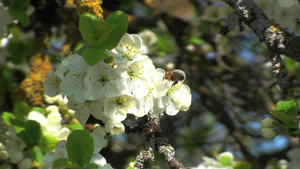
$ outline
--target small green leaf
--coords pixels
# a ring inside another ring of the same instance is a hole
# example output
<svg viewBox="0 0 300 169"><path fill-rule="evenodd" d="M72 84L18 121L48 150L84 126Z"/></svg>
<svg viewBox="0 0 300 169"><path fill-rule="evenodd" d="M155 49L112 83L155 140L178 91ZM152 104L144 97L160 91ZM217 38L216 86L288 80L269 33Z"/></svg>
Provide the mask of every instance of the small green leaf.
<svg viewBox="0 0 300 169"><path fill-rule="evenodd" d="M279 101L276 105L276 110L282 111L286 113L287 115L291 115L296 116L298 111L297 106L297 105L294 99L290 99L283 101Z"/></svg>
<svg viewBox="0 0 300 169"><path fill-rule="evenodd" d="M287 133L291 136L294 137L298 137L299 135L299 129L297 128L288 128L288 129Z"/></svg>
<svg viewBox="0 0 300 169"><path fill-rule="evenodd" d="M37 143L41 137L42 135L42 131L39 123L35 121L31 120L29 120L25 125L25 129L27 132L30 139L33 143Z"/></svg>
<svg viewBox="0 0 300 169"><path fill-rule="evenodd" d="M47 135L42 135L42 136L39 141L38 144L38 145L41 149L42 152L45 153L49 152L54 150L56 145L58 141L57 139L51 136Z"/></svg>
<svg viewBox="0 0 300 169"><path fill-rule="evenodd" d="M110 36L108 41L106 44L106 49L110 50L117 46L117 45L122 37L126 32L128 25L128 15L121 11L116 11L109 15L105 23L108 25L117 25L116 27L118 28L114 29Z"/></svg>
<svg viewBox="0 0 300 169"><path fill-rule="evenodd" d="M99 45L99 38L102 34L102 30L106 27L106 25L103 20L102 20L95 15L90 13L84 13L80 15L79 24L79 29L84 40L89 46L97 48Z"/></svg>
<svg viewBox="0 0 300 169"><path fill-rule="evenodd" d="M108 43L111 39L111 35L117 26L118 25L112 24L110 25L106 25L104 29L102 31L100 36L98 40L98 48L105 49L106 49L107 42Z"/></svg>
<svg viewBox="0 0 300 169"><path fill-rule="evenodd" d="M66 127L72 131L75 130L80 130L84 129L82 125L78 123L79 124L75 124L65 125L62 127Z"/></svg>
<svg viewBox="0 0 300 169"><path fill-rule="evenodd" d="M89 47L86 43L84 45L79 48L76 52L77 54L82 55L82 51Z"/></svg>
<svg viewBox="0 0 300 169"><path fill-rule="evenodd" d="M6 125L10 126L14 126L15 129L17 133L21 132L25 126L25 122L24 121L16 120L14 115L11 113L7 112L3 112L2 117L3 121L7 124Z"/></svg>
<svg viewBox="0 0 300 169"><path fill-rule="evenodd" d="M60 159L55 160L53 163L52 167L53 169L65 167L63 168L77 168L81 167L77 164L68 159L64 158L60 158Z"/></svg>
<svg viewBox="0 0 300 169"><path fill-rule="evenodd" d="M232 167L235 169L251 169L252 167L251 163L242 161L240 162L235 162Z"/></svg>
<svg viewBox="0 0 300 169"><path fill-rule="evenodd" d="M93 155L94 148L93 145L93 138L91 134L88 130L74 130L68 137L66 145L67 150L69 157L70 160L78 164L83 167L89 163Z"/></svg>
<svg viewBox="0 0 300 169"><path fill-rule="evenodd" d="M7 112L3 112L2 117L3 121L7 124L6 125L10 126L8 125L12 125L11 119L14 119L16 117L11 113Z"/></svg>
<svg viewBox="0 0 300 169"><path fill-rule="evenodd" d="M10 5L10 2L15 0L2 0L3 5L7 7L11 6Z"/></svg>
<svg viewBox="0 0 300 169"><path fill-rule="evenodd" d="M218 159L218 160L222 165L223 166L231 166L232 162L232 160L230 156L220 156Z"/></svg>
<svg viewBox="0 0 300 169"><path fill-rule="evenodd" d="M87 63L91 66L93 66L102 60L107 58L111 55L109 53L102 49L98 48L93 48L87 47L89 48L85 48L81 53Z"/></svg>
<svg viewBox="0 0 300 169"><path fill-rule="evenodd" d="M290 125L294 123L295 117L296 116L288 115L283 111L278 110L274 110L269 113L273 114L279 119L283 122L284 122L285 125Z"/></svg>
<svg viewBox="0 0 300 169"><path fill-rule="evenodd" d="M35 160L41 165L43 165L43 154L40 148L36 146L33 147L33 152L34 160Z"/></svg>
<svg viewBox="0 0 300 169"><path fill-rule="evenodd" d="M105 63L112 63L113 61L113 57L111 56L103 60Z"/></svg>
<svg viewBox="0 0 300 169"><path fill-rule="evenodd" d="M18 1L18 2L14 7L18 9L22 9L27 10L27 8L30 2L30 0L21 0L23 1Z"/></svg>
<svg viewBox="0 0 300 169"><path fill-rule="evenodd" d="M96 163L92 163L88 165L84 168L87 169L98 169L98 165L94 164Z"/></svg>
<svg viewBox="0 0 300 169"><path fill-rule="evenodd" d="M33 111L35 111L40 113L44 115L45 113L45 109L40 107L34 107L30 110Z"/></svg>
<svg viewBox="0 0 300 169"><path fill-rule="evenodd" d="M24 117L28 115L31 110L31 109L26 103L22 102L16 102L14 105L13 111L15 115L16 119L24 121L25 120Z"/></svg>
<svg viewBox="0 0 300 169"><path fill-rule="evenodd" d="M25 10L15 9L16 8L12 8L8 10L10 11L9 12L12 17L16 20L19 20L22 24L24 26L28 26L30 23L29 17L27 15Z"/></svg>
<svg viewBox="0 0 300 169"><path fill-rule="evenodd" d="M38 142L42 135L42 131L39 123L35 121L31 120L30 120L25 123L25 127L24 134L25 140L27 140L27 143L35 144L38 143Z"/></svg>
<svg viewBox="0 0 300 169"><path fill-rule="evenodd" d="M11 124L15 127L19 127L24 128L25 126L25 122L23 121L12 118L13 119L10 119Z"/></svg>

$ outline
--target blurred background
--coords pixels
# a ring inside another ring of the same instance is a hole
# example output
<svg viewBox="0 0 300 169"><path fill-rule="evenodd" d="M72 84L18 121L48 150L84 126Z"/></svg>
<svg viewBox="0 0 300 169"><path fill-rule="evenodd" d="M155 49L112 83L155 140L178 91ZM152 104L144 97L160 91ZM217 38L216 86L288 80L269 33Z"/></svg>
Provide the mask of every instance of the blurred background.
<svg viewBox="0 0 300 169"><path fill-rule="evenodd" d="M186 166L195 167L201 162L203 156L213 157L217 154L226 151L232 152L237 161L242 160L250 162L255 169L263 168L269 163L275 163L280 159L289 159L287 152L298 145L298 140L284 135L277 136L273 139L265 139L260 134L260 120L270 116L270 111L275 109L276 103L282 99L281 93L274 76L266 45L260 42L247 26L242 32L237 28L225 36L219 33L222 24L232 9L222 1L214 0L103 0L102 6L102 14L104 19L115 10L122 10L129 14L128 33L140 35L145 45L144 51L153 61L157 68L162 68L166 70L179 69L183 70L187 76L185 82L192 90L192 104L188 112L180 112L174 117L166 116L161 119L161 127L169 142L175 149L178 160ZM45 77L45 73L56 68L62 58L66 57L69 51L74 52L83 44L78 27L78 15L73 0L31 0L27 13L29 22L8 22L9 37L1 39L0 58L0 97L1 111L12 111L15 102L24 101L33 107L45 107L48 103L44 102L43 89L43 81ZM142 133L121 134L112 138L108 146L100 152L114 168L125 168L128 163L135 160L136 155L143 149L145 137ZM286 27L294 34L299 35L299 26L295 20L300 14L299 3L287 9L277 4L277 0L255 0L265 13L282 27ZM287 57L283 56L289 75L289 80L293 84L298 102L300 65ZM167 164L161 155L157 152L153 168L169 168ZM133 120L126 120L126 124L131 125ZM89 121L91 125L95 121L92 117ZM65 123L69 123L66 117Z"/></svg>

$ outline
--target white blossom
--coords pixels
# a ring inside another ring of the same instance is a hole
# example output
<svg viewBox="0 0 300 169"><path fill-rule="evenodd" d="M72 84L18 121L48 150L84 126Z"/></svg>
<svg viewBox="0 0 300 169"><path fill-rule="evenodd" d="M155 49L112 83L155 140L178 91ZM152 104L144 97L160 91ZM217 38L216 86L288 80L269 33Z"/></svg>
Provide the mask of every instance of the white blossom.
<svg viewBox="0 0 300 169"><path fill-rule="evenodd" d="M59 88L61 81L61 80L57 74L54 73L56 72L51 71L47 73L45 77L46 78L44 82L45 94L51 97L53 97L61 93L60 89Z"/></svg>
<svg viewBox="0 0 300 169"><path fill-rule="evenodd" d="M139 59L135 61L122 64L118 65L116 71L120 76L120 78L116 79L117 86L121 93L124 94L131 95L140 99L147 95L150 88L149 87L152 72L154 72L155 68L151 59L147 56L144 55Z"/></svg>
<svg viewBox="0 0 300 169"><path fill-rule="evenodd" d="M67 107L75 111L75 114L74 114L76 118L80 123L80 124L84 125L87 121L91 113L95 118L96 118L100 120L106 119L102 111L102 107L103 103L98 100L90 101L86 101L82 103L78 102L72 97L68 97L68 100ZM106 97L104 96L103 96L101 97Z"/></svg>
<svg viewBox="0 0 300 169"><path fill-rule="evenodd" d="M109 133L113 136L120 135L118 134L124 133L125 129L124 125L121 122L117 121L108 120L107 122L106 120L105 127L105 131Z"/></svg>
<svg viewBox="0 0 300 169"><path fill-rule="evenodd" d="M121 95L116 85L116 75L113 68L109 65L103 62L99 62L99 63L95 65L92 67L89 66L87 69L87 73L84 79L84 83L87 87L87 91L85 92L84 97L88 100L94 100L98 99L103 93L106 97L113 97Z"/></svg>
<svg viewBox="0 0 300 169"><path fill-rule="evenodd" d="M67 95L68 96L73 95L75 100L82 103L86 100L84 97L84 93L86 92L87 88L84 84L83 80L86 74L86 69L88 65L82 56L75 54L77 55L72 55L62 61L63 65L63 66L58 67L57 71L56 71L59 77L62 78L62 82L60 84L60 89L63 95ZM66 67L68 68L66 71Z"/></svg>
<svg viewBox="0 0 300 169"><path fill-rule="evenodd" d="M61 114L60 114L57 106L49 106L45 109L47 113L49 113L47 117L46 117L42 114L40 112L32 111L29 113L27 119L36 121L40 124L43 134L51 136L59 140L66 140L68 135L69 135L70 131L68 128L64 127L62 127L61 123L62 119Z"/></svg>
<svg viewBox="0 0 300 169"><path fill-rule="evenodd" d="M143 51L141 50L142 46L142 40L139 35L134 34L130 35L131 34L126 33L121 39L118 44L116 48L115 48L111 51L109 51L112 55L116 64L124 62L131 61L140 56L141 56Z"/></svg>
<svg viewBox="0 0 300 169"><path fill-rule="evenodd" d="M138 117L141 117L145 114L139 111L140 105L139 101L134 97L132 97L127 95L123 95L121 96L107 99L105 103L104 112L104 113L106 116L114 121L123 121L127 116L127 114L132 114Z"/></svg>
<svg viewBox="0 0 300 169"><path fill-rule="evenodd" d="M99 169L112 169L112 167L108 164L106 164L106 162L105 158L98 153L103 147L104 143L104 138L102 130L100 126L97 126L91 134L93 138L93 144L94 148L93 157L91 158L90 163L94 163L97 164ZM49 169L52 168L53 162L58 159L60 158L64 158L68 159L69 158L68 153L66 147L66 141L64 140L57 142L54 152L49 152L44 155L43 160L44 164L43 168Z"/></svg>

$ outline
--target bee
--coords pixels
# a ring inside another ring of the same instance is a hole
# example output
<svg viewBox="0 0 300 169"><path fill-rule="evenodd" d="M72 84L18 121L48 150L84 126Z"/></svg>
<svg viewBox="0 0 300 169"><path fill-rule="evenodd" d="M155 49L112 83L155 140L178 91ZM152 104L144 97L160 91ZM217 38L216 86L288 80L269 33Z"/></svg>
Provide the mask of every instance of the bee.
<svg viewBox="0 0 300 169"><path fill-rule="evenodd" d="M174 81L172 85L172 86L176 86L175 85L179 83L177 82L182 82L184 81L186 77L185 73L181 70L176 69L174 70L170 70L166 72L164 78L162 79L166 79L170 81Z"/></svg>

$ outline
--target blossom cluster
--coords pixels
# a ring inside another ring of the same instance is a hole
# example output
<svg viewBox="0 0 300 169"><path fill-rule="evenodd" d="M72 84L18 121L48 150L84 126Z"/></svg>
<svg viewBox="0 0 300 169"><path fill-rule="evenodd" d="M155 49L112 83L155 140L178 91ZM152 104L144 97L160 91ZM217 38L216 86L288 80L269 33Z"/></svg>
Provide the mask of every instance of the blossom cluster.
<svg viewBox="0 0 300 169"><path fill-rule="evenodd" d="M113 56L113 63L106 63L102 61L93 66L88 65L83 57L78 54L71 55L64 59L58 67L56 71L51 71L47 73L45 83L44 81L45 93L49 96L55 96L61 93L68 98L67 106L75 111L75 116L81 124L85 124L90 114L105 123L105 130L113 135L116 135L124 131L124 127L121 122L126 119L127 114L132 114L137 117L141 117L148 113L161 114L164 112L168 115L176 115L180 110L187 111L191 104L191 92L189 87L181 82L185 80L185 75L183 71L178 70L180 78L173 77L171 72L167 77L166 71L159 68L156 69L152 61L147 55L143 55L142 46L143 46L141 37L135 34L130 35L126 33L121 39L117 47L108 52Z"/></svg>
<svg viewBox="0 0 300 169"><path fill-rule="evenodd" d="M93 163L97 165L98 167L98 169L112 169L111 165L109 164L107 164L106 160L103 156L98 153L103 147L105 145L105 141L104 136L106 134L104 130L101 126L97 126L93 131L92 133L93 141L94 148L93 155L90 161L90 164ZM52 168L53 166L54 161L58 159L63 158L69 159L68 150L67 152L66 145L67 141L66 140L62 140L57 143L54 151L46 153L44 157L43 156L43 161L44 163L43 168L48 169Z"/></svg>
<svg viewBox="0 0 300 169"><path fill-rule="evenodd" d="M61 115L57 106L53 105L46 107L45 111L48 113L47 117L46 117L42 114L36 111L31 111L28 115L27 119L37 121L41 126L41 127L43 134L51 136L57 139L58 140L66 140L68 135L69 135L70 131L68 128L64 127L62 127L61 123L62 119Z"/></svg>
<svg viewBox="0 0 300 169"><path fill-rule="evenodd" d="M33 159L25 151L29 149L27 144L21 139L19 134L14 127L8 125L8 130L4 132L6 136L3 143L0 143L0 159L9 159L12 164L17 164L19 169L27 169L32 168L33 164ZM52 105L45 108L45 112L49 115L45 116L41 113L34 110L30 111L27 117L26 116L26 121L33 120L39 123L41 127L42 133L45 135L50 136L58 140L66 140L70 132L68 128L62 126L61 123L62 119L61 115L57 106Z"/></svg>

